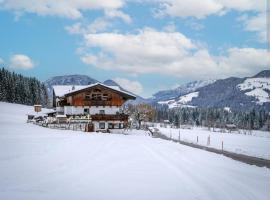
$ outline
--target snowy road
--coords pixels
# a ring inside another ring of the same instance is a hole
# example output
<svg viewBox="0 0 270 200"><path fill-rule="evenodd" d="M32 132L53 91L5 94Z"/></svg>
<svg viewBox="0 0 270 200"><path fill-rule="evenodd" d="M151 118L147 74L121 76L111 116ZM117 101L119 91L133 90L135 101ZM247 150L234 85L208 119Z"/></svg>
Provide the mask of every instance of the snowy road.
<svg viewBox="0 0 270 200"><path fill-rule="evenodd" d="M24 114L30 107L0 103L0 199L11 200L16 199L96 199L130 199L139 200L143 199L168 200L175 199L206 200L226 200L230 199L245 200L269 200L270 170L241 163L222 156L158 139L154 139L142 134L127 135L87 134L69 131L60 131L47 129L24 123L25 118ZM15 116L15 112L20 113Z"/></svg>
<svg viewBox="0 0 270 200"><path fill-rule="evenodd" d="M181 140L187 142L201 145L202 146L206 146L211 147L217 149L222 149L222 140L224 144L224 150L236 153L262 158L270 160L270 133L261 131L253 131L253 135L247 135L232 133L228 133L212 132L204 128L195 128L191 129L180 129L180 134ZM174 139L178 140L179 136L179 129L170 128L166 128L158 126L157 127L162 134L168 137L172 137ZM207 140L209 136L211 140L210 145L207 145ZM198 144L197 141L197 136L198 138Z"/></svg>

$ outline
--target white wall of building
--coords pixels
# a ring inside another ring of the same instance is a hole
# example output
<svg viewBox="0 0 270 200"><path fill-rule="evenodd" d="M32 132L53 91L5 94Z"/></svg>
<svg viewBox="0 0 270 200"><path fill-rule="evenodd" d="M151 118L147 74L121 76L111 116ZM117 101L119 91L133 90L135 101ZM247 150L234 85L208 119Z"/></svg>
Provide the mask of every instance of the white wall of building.
<svg viewBox="0 0 270 200"><path fill-rule="evenodd" d="M121 128L123 128L124 124L123 126L123 122L119 121L95 121L91 122L94 124L94 130L96 131L101 130L105 130L109 129L109 123L118 124L121 124ZM101 124L99 123L105 123L105 129L100 129L99 125ZM119 126L120 129L120 125Z"/></svg>
<svg viewBox="0 0 270 200"><path fill-rule="evenodd" d="M115 113L120 112L121 108L120 107L112 106L93 106L89 108L89 106L83 106L85 107L79 106L65 106L64 109L64 114L69 115L81 115L85 114L85 109L89 109L89 114L91 115L100 114L100 111L103 110L104 110L105 114L117 114Z"/></svg>
<svg viewBox="0 0 270 200"><path fill-rule="evenodd" d="M104 106L106 107L100 106L92 106L90 109L90 115L99 114L100 112L100 110L104 110L105 112L105 114L117 114L115 113L120 112L120 107L113 106L109 107L111 106Z"/></svg>
<svg viewBox="0 0 270 200"><path fill-rule="evenodd" d="M84 114L84 107L76 106L78 107L72 106L64 106L64 114L69 115L79 115Z"/></svg>
<svg viewBox="0 0 270 200"><path fill-rule="evenodd" d="M56 112L60 113L64 112L64 107L56 107Z"/></svg>

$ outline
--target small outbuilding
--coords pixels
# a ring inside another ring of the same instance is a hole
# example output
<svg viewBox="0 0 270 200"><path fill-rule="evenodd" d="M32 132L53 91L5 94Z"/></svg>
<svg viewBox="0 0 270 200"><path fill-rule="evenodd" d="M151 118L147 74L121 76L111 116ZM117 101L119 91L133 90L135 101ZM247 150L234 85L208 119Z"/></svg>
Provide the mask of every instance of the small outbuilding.
<svg viewBox="0 0 270 200"><path fill-rule="evenodd" d="M67 123L67 116L65 115L56 115L56 119L57 123Z"/></svg>
<svg viewBox="0 0 270 200"><path fill-rule="evenodd" d="M237 131L237 126L234 124L226 124L225 126L227 130L231 131L229 132L233 131Z"/></svg>

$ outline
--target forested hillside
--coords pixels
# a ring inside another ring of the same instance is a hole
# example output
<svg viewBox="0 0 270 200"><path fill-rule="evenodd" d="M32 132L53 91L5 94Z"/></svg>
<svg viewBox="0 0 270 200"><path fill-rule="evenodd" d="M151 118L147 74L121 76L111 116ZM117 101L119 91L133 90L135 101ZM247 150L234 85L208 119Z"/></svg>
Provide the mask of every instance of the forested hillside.
<svg viewBox="0 0 270 200"><path fill-rule="evenodd" d="M183 125L188 125L205 126L215 128L224 128L226 124L234 124L237 128L251 130L263 130L270 131L270 116L268 111L262 110L256 110L254 109L250 111L232 111L228 108L221 109L217 108L188 108L190 107L169 109L165 106L156 106L155 109L155 116L154 121L158 122L162 122L165 120L169 120L173 124L178 127L182 124Z"/></svg>
<svg viewBox="0 0 270 200"><path fill-rule="evenodd" d="M48 99L47 91L45 85L35 78L29 77L25 77L19 74L14 73L7 70L1 67L0 72L0 101L29 105L38 104L47 105Z"/></svg>

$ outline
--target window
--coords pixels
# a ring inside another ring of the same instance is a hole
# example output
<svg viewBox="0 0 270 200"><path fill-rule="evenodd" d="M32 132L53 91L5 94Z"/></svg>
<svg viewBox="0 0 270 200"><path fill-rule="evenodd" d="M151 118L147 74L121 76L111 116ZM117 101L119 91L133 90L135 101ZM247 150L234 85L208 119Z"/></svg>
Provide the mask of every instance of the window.
<svg viewBox="0 0 270 200"><path fill-rule="evenodd" d="M94 89L94 92L101 92L101 90L99 89Z"/></svg>
<svg viewBox="0 0 270 200"><path fill-rule="evenodd" d="M114 127L113 123L109 123L108 126L109 129L113 129Z"/></svg>
<svg viewBox="0 0 270 200"><path fill-rule="evenodd" d="M85 99L90 100L91 98L91 94L87 93L85 96Z"/></svg>
<svg viewBox="0 0 270 200"><path fill-rule="evenodd" d="M95 100L101 100L102 98L101 94L97 93L93 94L92 95L92 99Z"/></svg>
<svg viewBox="0 0 270 200"><path fill-rule="evenodd" d="M108 99L108 94L103 94L102 96L102 100L107 101Z"/></svg>
<svg viewBox="0 0 270 200"><path fill-rule="evenodd" d="M84 114L89 114L89 109L87 108L84 109Z"/></svg>
<svg viewBox="0 0 270 200"><path fill-rule="evenodd" d="M116 123L114 126L115 129L119 129L119 123Z"/></svg>
<svg viewBox="0 0 270 200"><path fill-rule="evenodd" d="M121 129L123 128L123 124L121 122L119 125L120 130Z"/></svg>
<svg viewBox="0 0 270 200"><path fill-rule="evenodd" d="M105 124L106 123L103 122L99 123L99 129L105 129Z"/></svg>
<svg viewBox="0 0 270 200"><path fill-rule="evenodd" d="M99 114L105 114L105 110L101 110L100 109Z"/></svg>

